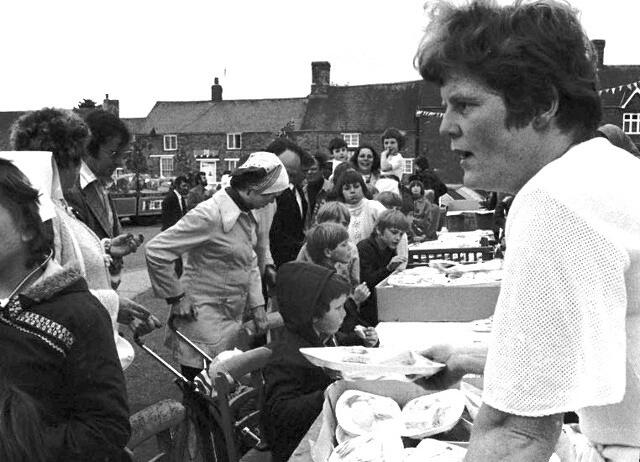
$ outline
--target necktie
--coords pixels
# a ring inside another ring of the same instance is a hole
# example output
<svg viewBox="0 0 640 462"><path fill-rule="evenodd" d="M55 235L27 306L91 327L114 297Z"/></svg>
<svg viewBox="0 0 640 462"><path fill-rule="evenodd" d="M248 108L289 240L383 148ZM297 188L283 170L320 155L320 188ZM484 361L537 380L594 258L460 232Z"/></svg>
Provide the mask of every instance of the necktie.
<svg viewBox="0 0 640 462"><path fill-rule="evenodd" d="M183 216L185 215L187 211L186 202L184 196L182 196L180 197L181 207L181 211Z"/></svg>

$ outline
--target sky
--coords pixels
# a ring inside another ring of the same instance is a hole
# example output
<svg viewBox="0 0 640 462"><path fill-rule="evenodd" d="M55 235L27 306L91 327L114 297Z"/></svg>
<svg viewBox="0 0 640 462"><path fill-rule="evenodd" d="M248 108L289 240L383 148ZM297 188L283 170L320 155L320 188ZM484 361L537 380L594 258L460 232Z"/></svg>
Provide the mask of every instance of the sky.
<svg viewBox="0 0 640 462"><path fill-rule="evenodd" d="M413 58L427 21L424 9L424 0L110 0L5 0L0 7L3 64L0 73L0 111L32 110L47 106L72 108L85 98L101 103L106 95L120 101L120 117L145 117L157 101L193 101L209 99L214 77L219 77L224 99L280 98L305 97L311 89L311 61L329 61L331 65L331 82L340 85L355 85L416 80L420 78L413 66ZM640 9L638 0L571 0L571 4L581 11L582 22L590 39L606 39L605 64L640 64L640 50L635 39Z"/></svg>

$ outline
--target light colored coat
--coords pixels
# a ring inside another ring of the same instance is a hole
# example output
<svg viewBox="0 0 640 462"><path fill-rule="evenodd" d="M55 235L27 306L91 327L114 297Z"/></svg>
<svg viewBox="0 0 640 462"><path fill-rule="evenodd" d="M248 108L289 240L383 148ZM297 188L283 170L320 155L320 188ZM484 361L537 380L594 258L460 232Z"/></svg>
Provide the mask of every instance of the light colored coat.
<svg viewBox="0 0 640 462"><path fill-rule="evenodd" d="M248 213L241 211L225 190L220 190L211 198L201 203L189 212L175 225L154 237L146 246L146 256L150 279L156 295L163 298L173 297L185 292L196 308L198 316L196 321L177 320L175 325L188 337L213 356L223 351L237 347L241 349L246 348L248 337L241 324L249 311L264 304L257 258L255 250L257 242L256 221L252 212ZM174 354L180 364L193 367L202 367L202 358L188 346L169 335L168 344L174 348ZM176 276L173 261L186 254L184 273L181 279Z"/></svg>

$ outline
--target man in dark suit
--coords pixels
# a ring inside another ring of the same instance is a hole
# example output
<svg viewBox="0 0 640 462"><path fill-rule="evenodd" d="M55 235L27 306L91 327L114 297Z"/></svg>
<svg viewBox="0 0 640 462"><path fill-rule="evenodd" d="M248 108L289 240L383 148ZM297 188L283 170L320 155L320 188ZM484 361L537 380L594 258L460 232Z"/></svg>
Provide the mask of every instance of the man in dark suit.
<svg viewBox="0 0 640 462"><path fill-rule="evenodd" d="M289 176L290 186L276 198L276 209L270 229L269 236L270 250L276 268L289 261L295 260L299 251L303 244L305 235L305 221L308 210L308 205L303 193L302 182L308 169L313 164L313 158L299 146L285 138L278 138L267 147L266 151L276 154L284 165Z"/></svg>
<svg viewBox="0 0 640 462"><path fill-rule="evenodd" d="M117 167L121 167L124 160L125 150L131 139L130 132L124 124L115 114L102 110L96 110L91 112L84 118L92 134L86 149L86 155L81 164L79 190L65 191L65 198L76 211L79 219L85 223L100 239L113 239L122 235L122 228L115 210L114 203L107 190L108 185L112 182L112 175ZM112 284L115 289L119 284L123 264L122 257L112 259L109 270L111 274ZM135 252L141 241L130 239L130 251Z"/></svg>
<svg viewBox="0 0 640 462"><path fill-rule="evenodd" d="M186 197L189 192L189 183L186 176L179 176L174 179L172 187L163 198L162 207L162 212L161 221L162 221L161 232L171 227L175 224L186 214L188 210L186 201ZM182 274L183 268L182 259L178 258L175 262L175 271L179 278Z"/></svg>

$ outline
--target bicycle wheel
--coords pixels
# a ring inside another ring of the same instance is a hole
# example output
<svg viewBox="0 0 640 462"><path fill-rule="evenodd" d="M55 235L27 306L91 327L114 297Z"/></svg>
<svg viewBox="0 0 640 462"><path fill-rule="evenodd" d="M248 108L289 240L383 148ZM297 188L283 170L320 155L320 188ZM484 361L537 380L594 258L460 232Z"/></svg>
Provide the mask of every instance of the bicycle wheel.
<svg viewBox="0 0 640 462"><path fill-rule="evenodd" d="M143 462L216 462L216 456L213 437L210 430L199 425L189 417L189 413L183 404L175 400L167 399L154 404L136 413L130 417L132 435L127 446L133 453L133 460Z"/></svg>

